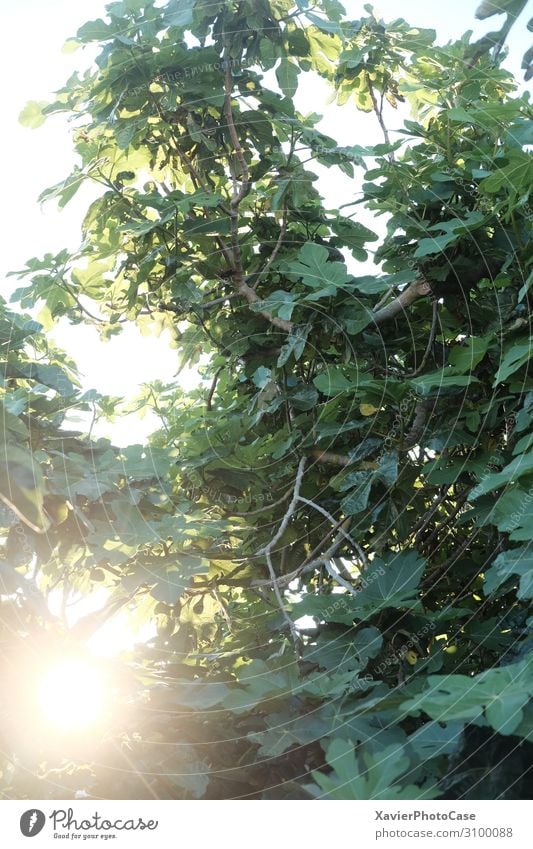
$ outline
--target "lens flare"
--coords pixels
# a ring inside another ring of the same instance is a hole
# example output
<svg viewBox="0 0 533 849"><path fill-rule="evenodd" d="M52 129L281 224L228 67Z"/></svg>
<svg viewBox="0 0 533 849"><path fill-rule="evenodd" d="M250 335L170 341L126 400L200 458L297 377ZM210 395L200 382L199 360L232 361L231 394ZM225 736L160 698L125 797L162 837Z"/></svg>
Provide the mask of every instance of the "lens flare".
<svg viewBox="0 0 533 849"><path fill-rule="evenodd" d="M50 667L41 679L38 691L38 701L43 717L47 723L61 730L70 731L87 727L100 720L106 708L106 684L103 673L96 665L84 659L70 659L58 663Z"/></svg>

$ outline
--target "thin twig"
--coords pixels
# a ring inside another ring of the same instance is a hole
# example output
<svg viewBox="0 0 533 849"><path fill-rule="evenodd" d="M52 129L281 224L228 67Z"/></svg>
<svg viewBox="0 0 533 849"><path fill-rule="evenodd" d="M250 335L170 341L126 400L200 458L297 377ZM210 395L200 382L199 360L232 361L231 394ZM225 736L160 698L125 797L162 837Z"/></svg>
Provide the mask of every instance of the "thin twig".
<svg viewBox="0 0 533 849"><path fill-rule="evenodd" d="M365 567L368 566L368 561L365 552L361 547L341 525L339 529L340 534L351 544L357 553L361 561ZM312 507L327 519L328 519L334 527L336 523L335 518L324 508L311 500L298 496L298 501L306 504Z"/></svg>
<svg viewBox="0 0 533 849"><path fill-rule="evenodd" d="M382 297L374 307L374 311L378 311L380 309L386 304L390 297L394 293L396 289L396 285L394 284L390 286Z"/></svg>
<svg viewBox="0 0 533 849"><path fill-rule="evenodd" d="M421 373L431 352L435 339L437 327L438 313L438 302L436 298L434 298L432 308L433 312L431 329L428 341L424 354L420 363L414 370L403 375L404 378L413 378Z"/></svg>
<svg viewBox="0 0 533 849"><path fill-rule="evenodd" d="M421 535L431 520L435 512L441 504L445 501L448 496L449 487L445 485L445 488L434 500L427 511L420 517L411 530L410 535L416 534L414 545L417 547L421 539Z"/></svg>
<svg viewBox="0 0 533 849"><path fill-rule="evenodd" d="M435 399L423 399L418 401L415 407L415 417L413 423L404 440L404 447L408 450L414 447L425 431L425 427L429 412L435 409Z"/></svg>
<svg viewBox="0 0 533 849"><path fill-rule="evenodd" d="M212 401L216 388L218 380L220 373L224 370L226 366L224 365L219 367L214 376L206 401L206 407L208 411L212 411Z"/></svg>
<svg viewBox="0 0 533 849"><path fill-rule="evenodd" d="M338 531L341 526L345 521L344 518L337 521L334 526L330 528L326 534L314 549L310 553L306 558L299 568L301 570L313 563L315 559L319 557L319 553L329 538L331 536ZM343 538L341 534L339 534L341 541Z"/></svg>
<svg viewBox="0 0 533 849"><path fill-rule="evenodd" d="M467 490L467 491L456 497L456 502L455 506L449 515L431 532L430 536L424 539L421 539L419 544L423 545L424 549L429 548L433 542L438 536L443 529L449 526L463 507L471 490Z"/></svg>
<svg viewBox="0 0 533 849"><path fill-rule="evenodd" d="M217 298L213 300L199 304L203 309L210 308L224 303L239 296L239 292L233 292Z"/></svg>
<svg viewBox="0 0 533 849"><path fill-rule="evenodd" d="M97 419L98 412L97 407L95 401L92 404L93 413L89 429L87 436L87 441L91 441L93 429Z"/></svg>
<svg viewBox="0 0 533 849"><path fill-rule="evenodd" d="M297 506L299 494L305 468L306 458L302 457L299 463L294 488L293 495L286 514L274 536L267 545L259 550L257 554L265 556L273 588L278 604L283 616L289 627L292 640L296 648L299 640L297 630L293 621L288 613L278 584L278 580L272 563L271 552L274 547L283 535L292 517Z"/></svg>
<svg viewBox="0 0 533 849"><path fill-rule="evenodd" d="M299 463L293 491L293 495L286 514L279 527L276 533L269 543L257 552L258 555L266 554L267 551L271 551L273 547L282 537L295 511L299 498L299 493L305 468L306 458L302 457Z"/></svg>
<svg viewBox="0 0 533 849"><path fill-rule="evenodd" d="M449 568L451 568L466 550L475 540L481 531L481 528L475 528L474 530L453 553L446 561L438 566L434 571L429 573L422 583L422 590L431 589L439 579L445 575Z"/></svg>
<svg viewBox="0 0 533 849"><path fill-rule="evenodd" d="M381 102L381 109L378 105L372 81L368 72L365 74L366 80L374 111L382 130L385 142L389 146L391 143L389 134L383 119L382 109L383 103L383 96ZM389 152L388 157L390 162L394 162L394 153Z"/></svg>
<svg viewBox="0 0 533 849"><path fill-rule="evenodd" d="M263 310L257 310L257 313L262 316L274 326L288 333L292 332L294 326L292 322L272 315L271 311ZM259 303L261 299L254 290L243 280L242 282L237 284L237 291L247 300L250 305Z"/></svg>
<svg viewBox="0 0 533 849"><path fill-rule="evenodd" d="M56 278L56 281L61 288L62 286L73 299L82 313L88 316L88 318L100 325L109 323L104 319L98 317L89 311L80 301L75 292L65 280Z"/></svg>
<svg viewBox="0 0 533 849"><path fill-rule="evenodd" d="M158 404L156 396L152 386L150 386L150 396L151 394L154 409L161 421L164 429L168 436L170 434L170 430L167 423L166 419L161 410Z"/></svg>
<svg viewBox="0 0 533 849"><path fill-rule="evenodd" d="M338 533L330 547L321 555L312 560L304 562L299 568L299 573L303 574L319 567L323 566L333 558L344 538L342 534Z"/></svg>
<svg viewBox="0 0 533 849"><path fill-rule="evenodd" d="M232 634L233 630L233 624L229 613L227 607L223 601L218 591L217 587L214 584L212 588L212 593L215 599L218 603L220 607L221 611L223 617L226 622L228 629Z"/></svg>
<svg viewBox="0 0 533 849"><path fill-rule="evenodd" d="M325 568L328 573L334 580L338 584L346 589L353 596L357 598L358 592L350 583L337 573L334 570L330 560L329 559L324 561Z"/></svg>
<svg viewBox="0 0 533 849"><path fill-rule="evenodd" d="M230 201L230 205L233 209L237 209L241 202L250 190L251 185L248 167L244 154L236 129L234 121L231 100L233 89L233 83L230 62L226 60L225 75L225 90L224 111L227 123L228 130L235 154L240 166L240 176L241 184L238 188L236 177L234 181L234 194Z"/></svg>
<svg viewBox="0 0 533 849"><path fill-rule="evenodd" d="M255 290L260 282L268 273L280 249L284 239L287 227L287 210L284 210L282 222L279 235L271 254L264 267L259 272L252 288Z"/></svg>
<svg viewBox="0 0 533 849"><path fill-rule="evenodd" d="M316 557L315 556L325 542L340 526L346 520L344 519L337 523L335 527L331 528L321 542L302 563L302 564L290 573L277 577L277 583L287 585L304 573L307 573L324 564L325 560L331 559L344 539L343 534L338 533L335 539L327 551ZM260 579L251 581L251 587L263 587L272 585L272 579Z"/></svg>
<svg viewBox="0 0 533 849"><path fill-rule="evenodd" d="M225 78L225 91L224 112L230 137L240 168L240 186L235 172L233 176L233 192L228 212L230 220L230 227L233 258L233 279L236 291L244 297L250 305L261 303L261 300L253 288L249 286L244 275L239 238L239 208L242 201L250 191L251 185L250 176L244 153L240 143L234 121L231 100L233 85L230 63L226 61ZM292 322L280 318L265 309L257 312L275 326L290 333L293 327Z"/></svg>

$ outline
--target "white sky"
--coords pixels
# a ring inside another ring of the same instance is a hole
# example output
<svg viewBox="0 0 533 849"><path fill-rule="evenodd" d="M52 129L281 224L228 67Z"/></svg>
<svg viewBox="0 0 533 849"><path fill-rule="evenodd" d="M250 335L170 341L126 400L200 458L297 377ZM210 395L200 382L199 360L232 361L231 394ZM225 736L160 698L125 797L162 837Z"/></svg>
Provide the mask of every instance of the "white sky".
<svg viewBox="0 0 533 849"><path fill-rule="evenodd" d="M81 50L69 55L60 52L63 45L84 21L104 15L104 3L99 0L4 0L4 40L0 58L0 71L3 79L2 196L0 226L5 238L0 259L0 275L22 267L30 257L78 246L80 222L90 197L89 190L79 192L63 211L58 211L53 202L41 208L35 200L43 189L60 181L69 173L74 162L69 131L65 119L55 117L36 131L19 126L18 117L27 100L49 100L51 92L60 87L75 69L84 69L88 63L88 53ZM87 327L60 327L53 334L53 339L73 356L83 376L83 387L131 399L140 383L156 380L171 381L176 371L176 355L165 338L141 337L135 327L128 327L123 334L107 343L100 342L96 331ZM382 0L374 5L388 20L402 16L413 25L436 28L442 43L470 28L483 33L495 28L493 19L480 24L473 21L478 0L449 0L444 4L430 3L425 0ZM341 109L329 104L330 92L321 80L299 86L298 106L302 112L313 111L327 115L320 128L344 144L369 144L382 139L372 117L357 113L350 105ZM100 434L111 435L120 445L142 440L157 423L154 418L137 419L131 416L112 426L102 426ZM346 192L346 177L334 167L320 186L332 207L352 199ZM531 2L511 38L511 67L518 75L520 62L530 37L526 29ZM356 18L364 13L364 2L345 0L348 17ZM18 283L11 279L3 282L2 295L7 298ZM193 373L186 380L187 386L195 383Z"/></svg>

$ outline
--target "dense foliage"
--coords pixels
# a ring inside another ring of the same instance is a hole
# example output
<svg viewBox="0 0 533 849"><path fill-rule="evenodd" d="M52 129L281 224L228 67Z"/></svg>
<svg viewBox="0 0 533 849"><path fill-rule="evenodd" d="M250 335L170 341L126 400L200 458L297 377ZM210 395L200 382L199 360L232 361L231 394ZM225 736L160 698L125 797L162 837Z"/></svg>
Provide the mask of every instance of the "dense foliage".
<svg viewBox="0 0 533 849"><path fill-rule="evenodd" d="M432 31L378 19L368 5L359 20L348 20L338 0L225 0L121 1L107 6L107 18L82 25L75 42L101 45L93 70L72 77L52 105L28 104L22 120L33 127L57 111L72 116L79 165L61 184L43 193L64 207L85 181L102 187L86 213L80 250L29 261L14 299L47 329L62 317L99 326L103 340L133 321L145 332L170 331L180 365L195 365L202 376L199 388L186 395L176 384L147 386L136 407L154 409L163 423L148 445L120 449L67 428L73 409L112 413L116 400L78 392L74 365L47 346L40 325L2 307L4 456L0 483L3 535L1 633L4 676L2 793L11 797L64 797L79 791L105 798L525 798L533 732L531 636L533 469L533 380L528 370L530 338L532 131L530 101L501 63L504 52L498 38L472 45L468 35L443 48ZM50 593L88 592L108 587L111 606L124 603L137 620L156 619L158 637L113 661L116 709L110 726L84 749L78 741L50 749L21 732L21 701L33 662L84 639L83 621L69 631L45 604ZM384 140L373 147L341 146L317 128L318 114L300 115L293 102L298 85L315 73L328 80L356 133L357 111L374 112ZM345 194L338 208L329 208L315 186L325 168L345 174Z"/></svg>

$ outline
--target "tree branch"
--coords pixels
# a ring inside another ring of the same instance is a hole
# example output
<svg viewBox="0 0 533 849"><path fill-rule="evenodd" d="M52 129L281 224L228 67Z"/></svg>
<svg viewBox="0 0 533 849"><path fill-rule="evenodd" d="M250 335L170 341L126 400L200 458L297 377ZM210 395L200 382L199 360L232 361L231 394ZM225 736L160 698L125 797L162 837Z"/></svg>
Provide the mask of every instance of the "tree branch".
<svg viewBox="0 0 533 849"><path fill-rule="evenodd" d="M234 121L231 100L233 89L233 82L230 63L227 59L225 65L225 91L224 112L226 117L228 130L235 154L240 166L240 174L241 184L238 188L236 176L234 179L234 193L229 204L235 211L249 191L251 186L250 177L247 163L236 129Z"/></svg>
<svg viewBox="0 0 533 849"><path fill-rule="evenodd" d="M271 551L273 547L281 538L287 527L295 511L299 498L299 493L305 468L306 458L302 457L299 463L293 491L293 495L286 514L279 527L276 533L269 543L257 552L258 555L266 554L267 551Z"/></svg>
<svg viewBox="0 0 533 849"><path fill-rule="evenodd" d="M282 319L276 316L273 316L271 312L266 310L257 310L257 313L262 316L273 325L286 332L291 333L293 329L293 325L292 321ZM236 281L237 292L243 296L250 305L258 303L262 300L257 294L254 289L249 286L244 279L241 278L241 281Z"/></svg>
<svg viewBox="0 0 533 849"><path fill-rule="evenodd" d="M310 453L312 457L316 459L318 462L345 467L352 464L355 461L348 456L318 449L313 449Z"/></svg>
<svg viewBox="0 0 533 849"><path fill-rule="evenodd" d="M402 291L399 296L389 304L373 313L373 320L375 324L380 324L392 318L415 302L419 298L431 294L431 288L428 282L423 278L419 278Z"/></svg>
<svg viewBox="0 0 533 849"><path fill-rule="evenodd" d="M449 568L451 568L481 533L482 529L478 527L473 530L466 538L463 542L444 563L440 564L433 572L430 572L422 582L421 587L424 590L432 589L440 578L445 576Z"/></svg>
<svg viewBox="0 0 533 849"><path fill-rule="evenodd" d="M424 399L417 402L415 409L415 417L412 425L405 437L404 446L407 449L414 447L418 442L424 431L429 412L435 408L435 399Z"/></svg>
<svg viewBox="0 0 533 849"><path fill-rule="evenodd" d="M365 567L368 566L368 561L365 552L361 547L340 524L339 533L347 540L357 553L359 558ZM337 523L333 516L321 506L310 500L298 495L297 500L312 507L327 519L328 519L334 527Z"/></svg>
<svg viewBox="0 0 533 849"><path fill-rule="evenodd" d="M264 266L259 272L255 281L253 288L255 290L262 278L266 276L272 265L279 251L284 239L287 227L287 210L284 210L282 222L278 238L270 256Z"/></svg>
<svg viewBox="0 0 533 849"><path fill-rule="evenodd" d="M334 570L331 562L331 558L324 560L324 564L325 568L328 573L334 580L334 581L347 590L352 596L357 597L359 592L346 580Z"/></svg>
<svg viewBox="0 0 533 849"><path fill-rule="evenodd" d="M239 225L239 206L250 190L251 184L249 172L244 153L235 126L231 102L233 86L230 64L226 61L225 76L225 91L224 112L230 137L240 168L240 187L236 174L233 174L233 195L230 201L230 207L229 211L234 272L233 279L236 290L251 305L256 304L261 301L255 290L248 285L243 271L240 244L238 235ZM257 312L275 326L290 333L293 327L292 322L274 316L268 311L264 310Z"/></svg>
<svg viewBox="0 0 533 849"><path fill-rule="evenodd" d="M421 373L426 363L432 348L436 335L438 315L438 302L436 298L434 298L432 308L433 312L432 319L432 323L427 345L424 354L420 363L414 370L403 375L404 378L412 378Z"/></svg>
<svg viewBox="0 0 533 849"><path fill-rule="evenodd" d="M294 513L298 503L299 493L305 468L306 458L302 457L299 463L293 492L293 496L287 510L286 514L274 536L266 546L260 549L257 553L259 555L264 555L266 559L272 585L280 609L285 620L289 626L290 631L293 642L296 645L299 638L294 623L288 613L278 584L278 580L272 563L271 552L273 548L283 535Z"/></svg>
<svg viewBox="0 0 533 849"><path fill-rule="evenodd" d="M208 411L212 411L212 401L216 388L218 380L220 373L225 369L225 364L217 369L212 381L206 401L206 407Z"/></svg>
<svg viewBox="0 0 533 849"><path fill-rule="evenodd" d="M383 94L381 101L381 107L378 105L372 81L367 71L365 75L367 85L375 114L382 130L385 142L389 146L391 143L388 131L383 119L382 111L383 103ZM391 151L388 155L389 161L394 162L394 156Z"/></svg>

